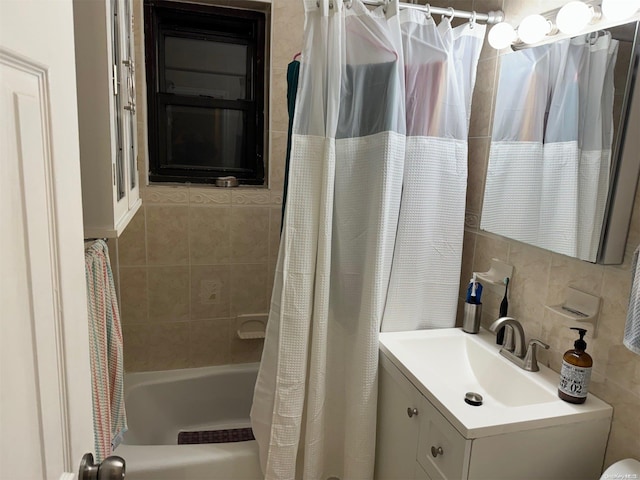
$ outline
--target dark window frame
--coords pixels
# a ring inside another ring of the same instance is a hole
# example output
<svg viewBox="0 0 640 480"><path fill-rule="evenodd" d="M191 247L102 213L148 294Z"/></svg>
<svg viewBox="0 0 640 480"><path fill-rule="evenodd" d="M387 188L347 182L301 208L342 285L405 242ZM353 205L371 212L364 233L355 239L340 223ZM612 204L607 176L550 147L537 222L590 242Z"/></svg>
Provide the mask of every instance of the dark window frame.
<svg viewBox="0 0 640 480"><path fill-rule="evenodd" d="M144 0L145 53L146 61L149 162L149 178L150 182L213 183L217 177L231 175L236 176L240 184L251 185L265 185L264 143L265 135L265 14L257 11L232 9L198 4L183 3L164 0ZM168 93L164 92L164 40L165 36L248 45L246 100L216 99L212 97ZM218 167L191 165L167 165L167 142L168 128L166 107L170 105L203 108L216 108L243 112L245 137L243 165L239 167Z"/></svg>

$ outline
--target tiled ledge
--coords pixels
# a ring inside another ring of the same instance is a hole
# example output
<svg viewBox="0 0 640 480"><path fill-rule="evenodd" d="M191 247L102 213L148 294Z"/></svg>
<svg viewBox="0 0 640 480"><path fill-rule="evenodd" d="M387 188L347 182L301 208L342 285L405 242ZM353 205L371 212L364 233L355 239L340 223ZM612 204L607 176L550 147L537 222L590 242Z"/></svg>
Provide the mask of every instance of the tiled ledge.
<svg viewBox="0 0 640 480"><path fill-rule="evenodd" d="M181 205L197 206L218 205L233 205L237 206L248 205L281 205L283 196L281 191L272 189L240 187L231 189L194 187L151 185L143 189L142 196L144 204Z"/></svg>

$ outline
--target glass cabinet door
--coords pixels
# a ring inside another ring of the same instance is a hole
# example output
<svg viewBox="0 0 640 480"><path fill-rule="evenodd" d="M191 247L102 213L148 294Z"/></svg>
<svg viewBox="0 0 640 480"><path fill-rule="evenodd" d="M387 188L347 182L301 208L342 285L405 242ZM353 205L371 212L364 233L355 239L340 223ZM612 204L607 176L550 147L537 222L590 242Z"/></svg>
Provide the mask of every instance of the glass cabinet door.
<svg viewBox="0 0 640 480"><path fill-rule="evenodd" d="M125 151L125 140L123 128L123 113L122 106L123 88L121 63L122 59L120 36L121 34L119 4L118 0L111 0L111 23L112 30L111 35L112 49L113 93L113 136L115 140L115 187L116 203L118 203L124 198L126 193Z"/></svg>
<svg viewBox="0 0 640 480"><path fill-rule="evenodd" d="M139 183L137 164L137 140L136 117L135 67L132 4L131 0L123 0L123 9L126 14L124 19L123 44L125 57L123 64L126 69L127 79L127 94L126 99L127 103L124 107L126 111L126 127L128 140L127 149L128 188L132 194L132 201L135 202L138 197L138 181Z"/></svg>

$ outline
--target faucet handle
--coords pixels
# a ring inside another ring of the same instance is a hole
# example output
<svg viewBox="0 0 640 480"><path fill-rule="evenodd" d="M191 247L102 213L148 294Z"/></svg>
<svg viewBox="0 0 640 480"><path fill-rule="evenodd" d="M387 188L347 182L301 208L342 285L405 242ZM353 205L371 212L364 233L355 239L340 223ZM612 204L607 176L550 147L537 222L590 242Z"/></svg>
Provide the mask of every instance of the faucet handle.
<svg viewBox="0 0 640 480"><path fill-rule="evenodd" d="M545 349L550 349L549 345L537 339L533 339L529 341L527 351L524 360L524 364L523 368L528 371L534 372L539 371L539 367L537 363L536 351L537 351L536 347L539 346L543 347Z"/></svg>

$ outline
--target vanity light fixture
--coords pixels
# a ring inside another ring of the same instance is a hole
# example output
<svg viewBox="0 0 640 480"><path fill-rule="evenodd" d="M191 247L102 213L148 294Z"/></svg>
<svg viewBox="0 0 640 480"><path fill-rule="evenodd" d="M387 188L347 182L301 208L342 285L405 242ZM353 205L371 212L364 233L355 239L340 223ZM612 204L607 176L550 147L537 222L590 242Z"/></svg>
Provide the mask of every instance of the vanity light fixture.
<svg viewBox="0 0 640 480"><path fill-rule="evenodd" d="M635 14L638 9L640 9L640 0L602 0L602 12L605 17L610 20L623 20L630 17Z"/></svg>
<svg viewBox="0 0 640 480"><path fill-rule="evenodd" d="M517 28L504 21L493 26L489 32L488 37L489 44L494 48L499 50L511 46L516 50L540 43L547 43L547 38L560 33L569 37L583 33L587 33L619 24L633 17L640 20L640 0L572 0L560 8L538 14L529 15L523 19Z"/></svg>
<svg viewBox="0 0 640 480"><path fill-rule="evenodd" d="M562 32L568 35L575 35L582 31L588 24L593 23L601 18L601 12L599 7L586 4L580 1L571 1L562 7L558 12L556 19L557 28Z"/></svg>
<svg viewBox="0 0 640 480"><path fill-rule="evenodd" d="M517 32L520 39L527 44L532 44L540 42L546 36L553 32L553 24L546 18L539 14L533 14L524 18L518 27Z"/></svg>
<svg viewBox="0 0 640 480"><path fill-rule="evenodd" d="M506 22L500 22L493 26L488 33L488 42L493 48L498 50L506 48L516 41L518 37L516 32L512 25Z"/></svg>

